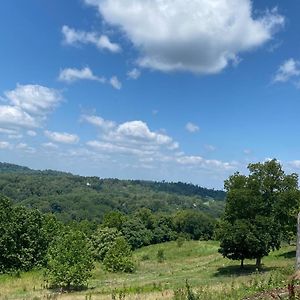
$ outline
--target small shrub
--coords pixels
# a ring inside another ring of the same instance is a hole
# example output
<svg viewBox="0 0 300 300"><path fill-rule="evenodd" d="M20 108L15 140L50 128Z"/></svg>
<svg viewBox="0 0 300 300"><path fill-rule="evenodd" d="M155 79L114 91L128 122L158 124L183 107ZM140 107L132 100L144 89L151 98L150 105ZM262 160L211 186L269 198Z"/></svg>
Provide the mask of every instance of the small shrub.
<svg viewBox="0 0 300 300"><path fill-rule="evenodd" d="M177 245L178 248L182 247L185 241L185 238L181 236L180 235L176 241Z"/></svg>
<svg viewBox="0 0 300 300"><path fill-rule="evenodd" d="M91 246L83 233L79 231L70 231L61 235L50 247L48 253L48 263L46 271L46 276L51 287L58 287L66 290L82 288L87 285L87 280L91 275L91 271L94 267Z"/></svg>
<svg viewBox="0 0 300 300"><path fill-rule="evenodd" d="M185 288L176 290L174 291L174 295L173 300L200 300L200 296L192 290L192 289L187 280L186 279L186 284Z"/></svg>
<svg viewBox="0 0 300 300"><path fill-rule="evenodd" d="M117 238L114 244L106 254L103 263L105 267L108 271L115 272L122 272L131 273L135 271L135 266L132 259L132 253L131 249L129 245L124 238L125 237L121 237Z"/></svg>
<svg viewBox="0 0 300 300"><path fill-rule="evenodd" d="M163 249L159 249L157 252L157 259L159 263L162 263L165 259L164 250Z"/></svg>

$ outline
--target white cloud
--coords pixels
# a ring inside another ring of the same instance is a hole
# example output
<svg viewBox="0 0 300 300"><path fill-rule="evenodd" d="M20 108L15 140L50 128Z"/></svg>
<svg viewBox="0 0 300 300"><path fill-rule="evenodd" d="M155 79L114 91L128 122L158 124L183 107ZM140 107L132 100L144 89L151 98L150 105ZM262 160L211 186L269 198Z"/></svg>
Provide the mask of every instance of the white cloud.
<svg viewBox="0 0 300 300"><path fill-rule="evenodd" d="M141 121L131 121L119 124L112 121L108 121L98 116L85 116L84 120L92 124L105 130L99 138L99 140L89 141L87 145L101 151L113 153L139 155L139 156L146 155L152 155L157 152L163 151L170 152L179 147L179 144L170 137L168 135L157 132L151 131L146 123Z"/></svg>
<svg viewBox="0 0 300 300"><path fill-rule="evenodd" d="M49 143L44 143L41 145L45 148L52 149L58 149L59 148L58 145L55 144L51 142L47 142Z"/></svg>
<svg viewBox="0 0 300 300"><path fill-rule="evenodd" d="M216 150L217 148L213 145L206 144L204 147L205 147L205 149L212 152Z"/></svg>
<svg viewBox="0 0 300 300"><path fill-rule="evenodd" d="M38 85L22 85L18 84L16 89L4 92L6 105L0 105L0 126L7 130L25 128L33 128L41 126L41 123L46 120L47 115L57 107L62 100L62 97L60 92L54 89Z"/></svg>
<svg viewBox="0 0 300 300"><path fill-rule="evenodd" d="M0 128L0 134L18 134L18 131L11 129L4 128Z"/></svg>
<svg viewBox="0 0 300 300"><path fill-rule="evenodd" d="M37 132L36 132L32 130L29 130L26 132L28 136L34 137L37 136Z"/></svg>
<svg viewBox="0 0 300 300"><path fill-rule="evenodd" d="M290 167L297 169L300 169L300 160L294 160L287 163Z"/></svg>
<svg viewBox="0 0 300 300"><path fill-rule="evenodd" d="M16 89L9 91L7 91L4 93L6 97L10 102L12 106L15 106L31 114L38 115L44 115L50 112L57 107L60 102L62 101L62 97L59 91L46 87L38 85L20 85L18 84Z"/></svg>
<svg viewBox="0 0 300 300"><path fill-rule="evenodd" d="M12 147L12 146L9 142L5 141L0 141L0 150L11 149Z"/></svg>
<svg viewBox="0 0 300 300"><path fill-rule="evenodd" d="M199 126L196 125L196 124L189 122L188 122L185 127L187 131L191 132L192 133L198 132L200 130Z"/></svg>
<svg viewBox="0 0 300 300"><path fill-rule="evenodd" d="M8 138L11 139L19 139L23 138L23 135L21 134L12 134L8 135Z"/></svg>
<svg viewBox="0 0 300 300"><path fill-rule="evenodd" d="M132 69L132 70L127 72L127 77L130 79L136 80L137 79L141 76L141 71L136 68Z"/></svg>
<svg viewBox="0 0 300 300"><path fill-rule="evenodd" d="M146 123L139 121L132 121L126 122L121 124L113 131L107 137L110 139L118 141L126 141L127 139L133 142L146 143L152 142L158 145L166 145L170 146L173 145L173 139L167 135L151 131Z"/></svg>
<svg viewBox="0 0 300 300"><path fill-rule="evenodd" d="M36 153L36 149L33 147L29 146L25 143L20 143L16 145L16 149L19 150L21 150L27 153L34 154L32 153Z"/></svg>
<svg viewBox="0 0 300 300"><path fill-rule="evenodd" d="M278 68L278 69L273 80L275 82L286 82L293 78L298 77L300 76L300 62L292 58L291 58L287 60Z"/></svg>
<svg viewBox="0 0 300 300"><path fill-rule="evenodd" d="M105 153L115 153L122 154L137 155L141 155L141 156L146 154L145 151L134 148L126 147L128 146L123 146L112 143L94 140L92 141L88 141L87 144L88 146L94 148L92 149L98 150ZM150 153L148 152L148 154L152 154Z"/></svg>
<svg viewBox="0 0 300 300"><path fill-rule="evenodd" d="M0 105L0 126L8 128L12 128L21 127L29 128L38 127L38 121L33 117L19 107L15 106L4 105Z"/></svg>
<svg viewBox="0 0 300 300"><path fill-rule="evenodd" d="M89 67L86 67L81 69L71 68L67 68L60 71L59 78L60 81L68 82L69 83L74 82L80 80L90 80L97 81L105 84L106 80L104 77L101 77L95 76Z"/></svg>
<svg viewBox="0 0 300 300"><path fill-rule="evenodd" d="M44 133L49 139L55 142L67 144L75 144L79 142L79 138L76 134L72 134L63 132L54 132L46 130Z"/></svg>
<svg viewBox="0 0 300 300"><path fill-rule="evenodd" d="M105 83L109 83L112 87L119 90L122 88L122 84L116 76L111 77L111 79L109 80L102 76L98 76L94 75L92 71L89 67L86 67L81 69L71 68L62 69L60 72L58 79L63 82L72 83L76 81L83 80L90 80L99 82L105 84Z"/></svg>
<svg viewBox="0 0 300 300"><path fill-rule="evenodd" d="M65 25L62 27L62 31L64 38L64 42L69 45L84 44L91 44L95 45L98 49L105 49L111 51L109 52L117 53L121 51L121 47L116 43L111 42L108 36L99 34L95 32L89 32L78 30L76 30Z"/></svg>
<svg viewBox="0 0 300 300"><path fill-rule="evenodd" d="M102 117L94 115L82 115L80 120L88 123L95 126L103 129L106 130L110 129L116 126L116 123L112 121L104 120Z"/></svg>
<svg viewBox="0 0 300 300"><path fill-rule="evenodd" d="M139 66L165 71L189 71L204 74L218 73L231 63L238 61L239 54L260 46L271 40L275 31L284 25L285 19L274 9L265 13L260 17L254 18L253 13L252 1L248 0L156 0L149 1L141 0L85 0L86 4L97 7L100 13L108 24L119 27L138 50L140 54L138 60Z"/></svg>
<svg viewBox="0 0 300 300"><path fill-rule="evenodd" d="M170 168L175 166L197 170L199 169L225 171L232 171L235 166L231 163L218 160L209 160L197 155L187 155L183 152L179 150L179 143L173 140L173 138L164 133L152 131L146 123L137 119L136 121L130 121L119 124L116 123L101 134L97 140L90 140L85 144L101 155L106 154L111 154L118 161L120 156L126 159L136 159L131 162L137 166L146 164L149 167L156 169L163 164L167 164ZM108 122L99 117L93 122L95 126L102 127L104 122Z"/></svg>
<svg viewBox="0 0 300 300"><path fill-rule="evenodd" d="M119 90L122 88L122 84L116 76L112 76L114 77L111 77L110 82L111 86L116 89Z"/></svg>
<svg viewBox="0 0 300 300"><path fill-rule="evenodd" d="M250 149L244 149L243 153L244 151L244 154L248 155L252 154L252 150Z"/></svg>

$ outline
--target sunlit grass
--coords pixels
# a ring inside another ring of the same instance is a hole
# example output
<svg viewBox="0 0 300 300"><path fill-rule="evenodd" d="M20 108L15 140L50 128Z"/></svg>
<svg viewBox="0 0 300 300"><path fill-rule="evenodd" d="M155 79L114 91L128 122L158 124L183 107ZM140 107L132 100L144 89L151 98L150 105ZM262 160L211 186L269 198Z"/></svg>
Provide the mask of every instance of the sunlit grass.
<svg viewBox="0 0 300 300"><path fill-rule="evenodd" d="M42 271L38 271L22 274L18 277L9 275L0 275L0 299L48 299L102 299L112 299L113 292L117 295L125 293L127 299L172 299L173 291L184 287L187 278L190 285L207 293L224 295L245 286L251 282L258 280L268 282L271 274L271 281L278 281L292 273L294 262L294 247L286 246L263 259L264 266L260 274L255 273L254 261L246 261L245 270L241 271L239 267L239 262L234 262L224 258L217 252L219 243L211 241L188 241L179 248L175 242L149 246L135 251L134 256L137 266L137 272L132 274L112 273L104 271L100 264L97 264L87 290L70 294L51 295L51 291L44 288L43 275ZM158 262L157 253L159 249L163 250L165 258L164 262ZM226 298L214 298L218 299L228 299Z"/></svg>

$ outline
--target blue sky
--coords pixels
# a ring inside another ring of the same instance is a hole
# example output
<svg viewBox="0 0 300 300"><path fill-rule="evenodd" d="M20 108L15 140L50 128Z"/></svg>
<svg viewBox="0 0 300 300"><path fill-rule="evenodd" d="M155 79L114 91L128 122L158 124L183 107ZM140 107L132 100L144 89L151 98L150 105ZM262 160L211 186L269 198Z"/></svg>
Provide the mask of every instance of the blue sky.
<svg viewBox="0 0 300 300"><path fill-rule="evenodd" d="M1 2L0 19L0 160L41 169L49 168L73 172L77 174L134 179L184 181L222 189L224 180L235 171L245 172L248 163L277 157L288 172L300 172L299 112L300 108L300 21L299 17L300 5L299 1L199 0L78 0L71 1L51 0L5 0Z"/></svg>

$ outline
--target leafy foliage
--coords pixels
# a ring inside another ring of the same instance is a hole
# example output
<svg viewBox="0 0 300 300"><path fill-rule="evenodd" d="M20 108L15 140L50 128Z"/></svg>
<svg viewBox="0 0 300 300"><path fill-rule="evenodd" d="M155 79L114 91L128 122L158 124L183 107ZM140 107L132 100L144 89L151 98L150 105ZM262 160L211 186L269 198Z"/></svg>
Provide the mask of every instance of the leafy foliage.
<svg viewBox="0 0 300 300"><path fill-rule="evenodd" d="M113 211L118 211L126 215L131 214L144 207L153 212L173 213L181 209L186 210L191 209L204 212L214 217L218 217L222 214L224 206L224 192L205 189L191 184L158 182L109 179L101 179L97 177L89 177L75 176L71 174L47 170L45 171L36 171L23 167L0 163L0 192L17 203L32 208L36 208L45 213L54 213L61 221L65 222L86 220L91 220L101 223L108 212Z"/></svg>
<svg viewBox="0 0 300 300"><path fill-rule="evenodd" d="M174 222L176 227L177 232L186 234L192 239L199 240L197 239L207 240L212 239L214 231L215 223L214 219L198 211L194 211L188 210L190 211L182 211L178 212L175 216Z"/></svg>
<svg viewBox="0 0 300 300"><path fill-rule="evenodd" d="M100 227L93 236L92 239L93 246L94 250L93 250L95 258L100 261L103 261L107 253L114 245L118 237L121 237L121 233L115 228L111 228L105 227L104 228Z"/></svg>
<svg viewBox="0 0 300 300"><path fill-rule="evenodd" d="M278 249L283 235L293 228L296 228L296 213L299 209L300 201L300 194L298 188L298 177L296 174L286 175L282 169L281 165L275 159L264 163L250 164L248 168L250 172L249 176L241 175L237 173L230 177L225 183L225 187L227 191L227 201L225 210L225 214L222 221L219 225L218 236L221 242L219 251L225 256L231 259L239 259L243 261L246 258L256 258L258 268L260 264L261 257L268 255L271 250Z"/></svg>
<svg viewBox="0 0 300 300"><path fill-rule="evenodd" d="M132 252L129 245L125 239L124 237L118 237L115 241L114 246L109 249L104 258L103 263L107 270L108 270L112 272L123 272L130 273L134 272L135 268L132 258Z"/></svg>
<svg viewBox="0 0 300 300"><path fill-rule="evenodd" d="M87 238L82 232L70 230L58 237L50 247L48 253L48 261L46 275L51 287L60 287L68 290L74 288L80 288L87 285L87 281L91 276L91 271L94 267L91 246Z"/></svg>
<svg viewBox="0 0 300 300"><path fill-rule="evenodd" d="M50 237L44 227L44 217L36 210L29 210L23 207L13 207L11 201L5 197L0 196L0 272L8 272L14 270L28 270L43 263L48 244Z"/></svg>
<svg viewBox="0 0 300 300"><path fill-rule="evenodd" d="M144 226L144 224L138 219L134 218L130 218L129 220L124 223L122 228L122 232L127 241L132 248L132 249L136 249L150 244L152 239L152 232Z"/></svg>

